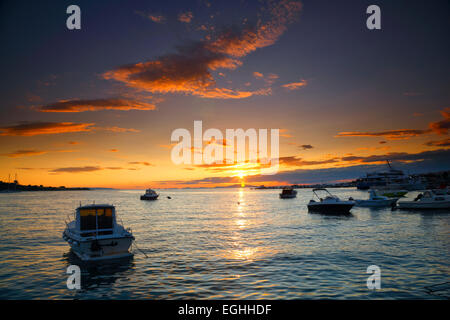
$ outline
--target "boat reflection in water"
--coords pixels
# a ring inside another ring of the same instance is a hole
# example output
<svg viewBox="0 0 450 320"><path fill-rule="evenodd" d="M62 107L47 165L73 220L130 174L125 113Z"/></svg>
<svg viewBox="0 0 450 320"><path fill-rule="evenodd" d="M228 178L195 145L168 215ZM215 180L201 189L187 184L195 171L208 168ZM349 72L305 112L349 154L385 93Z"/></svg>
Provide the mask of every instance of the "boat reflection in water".
<svg viewBox="0 0 450 320"><path fill-rule="evenodd" d="M63 255L66 259L67 267L71 265L76 265L80 267L81 275L81 292L92 291L101 287L113 287L117 280L130 277L135 271L134 256L129 256L111 260L106 263L103 261L83 261L77 256L73 250L71 250Z"/></svg>

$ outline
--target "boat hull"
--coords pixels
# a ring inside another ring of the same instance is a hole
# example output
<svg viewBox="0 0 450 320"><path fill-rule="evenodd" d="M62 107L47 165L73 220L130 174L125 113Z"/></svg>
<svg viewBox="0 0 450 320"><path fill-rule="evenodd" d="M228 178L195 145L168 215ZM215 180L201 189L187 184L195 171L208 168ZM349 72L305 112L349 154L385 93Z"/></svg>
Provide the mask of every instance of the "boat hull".
<svg viewBox="0 0 450 320"><path fill-rule="evenodd" d="M63 237L69 244L72 250L81 260L86 261L92 261L110 259L114 259L132 256L133 254L129 252L129 248L131 247L133 239L132 237L115 237L103 239L80 241L78 241L64 235Z"/></svg>
<svg viewBox="0 0 450 320"><path fill-rule="evenodd" d="M359 207L385 207L394 206L397 200L398 199L389 199L387 200L356 200L356 204L355 205Z"/></svg>
<svg viewBox="0 0 450 320"><path fill-rule="evenodd" d="M141 195L140 199L143 200L157 200L159 195L153 196L151 196Z"/></svg>
<svg viewBox="0 0 450 320"><path fill-rule="evenodd" d="M355 204L328 204L318 203L316 204L308 204L308 211L310 212L314 212L326 214L349 214L351 209L354 205Z"/></svg>
<svg viewBox="0 0 450 320"><path fill-rule="evenodd" d="M402 209L417 210L440 209L450 209L450 201L445 201L437 203L436 202L430 203L422 203L418 201L406 201L404 202L399 202L397 206L397 208Z"/></svg>
<svg viewBox="0 0 450 320"><path fill-rule="evenodd" d="M289 195L285 195L281 194L278 196L282 199L289 199L296 198L297 195L295 194Z"/></svg>

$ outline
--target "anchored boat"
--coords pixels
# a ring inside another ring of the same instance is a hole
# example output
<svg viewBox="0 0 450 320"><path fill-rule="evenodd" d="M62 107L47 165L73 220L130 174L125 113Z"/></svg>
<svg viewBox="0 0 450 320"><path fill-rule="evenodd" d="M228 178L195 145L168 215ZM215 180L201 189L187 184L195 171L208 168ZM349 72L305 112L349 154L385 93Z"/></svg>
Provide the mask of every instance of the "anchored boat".
<svg viewBox="0 0 450 320"><path fill-rule="evenodd" d="M383 207L394 206L398 198L390 198L386 196L382 196L377 194L378 193L374 190L370 190L369 193L370 194L369 199L359 200L355 200L356 204L356 206L365 207Z"/></svg>
<svg viewBox="0 0 450 320"><path fill-rule="evenodd" d="M160 195L153 190L149 188L150 189L147 189L144 195L141 195L140 199L143 200L156 200L159 196Z"/></svg>
<svg viewBox="0 0 450 320"><path fill-rule="evenodd" d="M121 225L117 223L115 207L107 204L91 205L81 206L76 209L74 220L69 222L63 233L63 239L68 242L71 247L73 252L82 260L86 261L119 258L131 256L129 249L134 238L130 229L126 229Z"/></svg>
<svg viewBox="0 0 450 320"><path fill-rule="evenodd" d="M311 199L307 205L309 212L315 212L331 214L348 214L351 208L355 205L355 201L349 199L348 201L341 200L336 196L331 194L327 189L323 188L313 188L313 194L317 197L318 201ZM322 191L326 193L325 198L320 198L316 191Z"/></svg>
<svg viewBox="0 0 450 320"><path fill-rule="evenodd" d="M430 190L428 190L422 193L421 193L412 201L398 201L397 207L401 209L450 209L450 195L445 194L439 194Z"/></svg>
<svg viewBox="0 0 450 320"><path fill-rule="evenodd" d="M281 190L283 191L279 194L280 198L285 199L291 198L295 198L298 192L291 187L285 187Z"/></svg>

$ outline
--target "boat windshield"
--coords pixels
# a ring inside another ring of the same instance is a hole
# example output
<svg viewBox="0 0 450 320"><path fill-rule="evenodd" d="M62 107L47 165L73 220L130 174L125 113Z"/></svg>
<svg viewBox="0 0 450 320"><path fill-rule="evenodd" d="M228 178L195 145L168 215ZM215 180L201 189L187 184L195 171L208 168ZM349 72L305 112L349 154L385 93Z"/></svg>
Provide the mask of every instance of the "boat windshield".
<svg viewBox="0 0 450 320"><path fill-rule="evenodd" d="M109 207L105 208L88 208L80 209L80 230L83 231L87 230L104 229L112 229L113 227L112 208Z"/></svg>

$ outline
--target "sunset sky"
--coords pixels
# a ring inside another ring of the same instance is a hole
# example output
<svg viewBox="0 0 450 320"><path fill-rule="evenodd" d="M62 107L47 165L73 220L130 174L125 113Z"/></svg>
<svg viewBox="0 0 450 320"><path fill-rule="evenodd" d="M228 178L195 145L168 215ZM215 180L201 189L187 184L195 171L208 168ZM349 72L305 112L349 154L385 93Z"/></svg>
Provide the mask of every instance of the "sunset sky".
<svg viewBox="0 0 450 320"><path fill-rule="evenodd" d="M243 1L2 1L0 5L1 62L0 155L0 180L6 181L9 175L18 174L20 183L53 186L108 187L120 188L224 186L241 183L243 178L247 185L330 182L354 179L366 172L381 168L386 158L393 160L395 166L411 173L450 170L450 61L449 57L450 3L446 1L325 1L319 0ZM265 128L280 128L280 169L277 175L263 176L249 165L174 165L171 160L171 132L179 127L193 131L194 120L202 120L204 129ZM375 3L381 7L382 30L366 29L366 7ZM81 30L68 30L66 8L74 3L81 8Z"/></svg>

